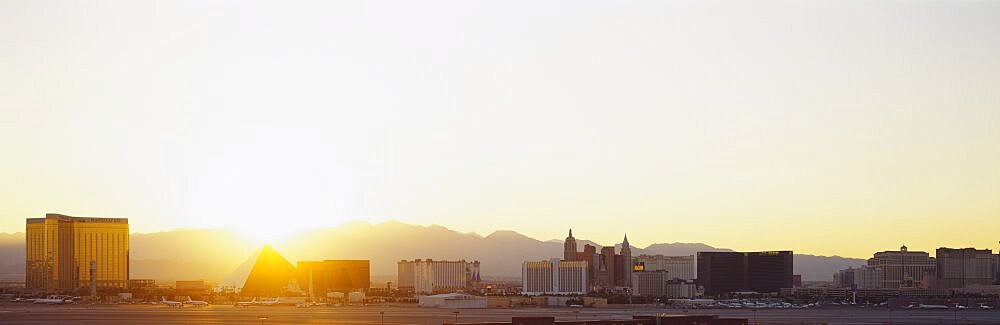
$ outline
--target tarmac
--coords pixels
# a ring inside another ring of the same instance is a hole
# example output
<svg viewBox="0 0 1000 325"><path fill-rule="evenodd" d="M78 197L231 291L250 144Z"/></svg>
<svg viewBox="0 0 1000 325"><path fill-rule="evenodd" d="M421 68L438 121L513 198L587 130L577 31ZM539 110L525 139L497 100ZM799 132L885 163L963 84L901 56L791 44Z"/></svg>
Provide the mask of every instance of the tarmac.
<svg viewBox="0 0 1000 325"><path fill-rule="evenodd" d="M888 309L847 307L808 309L710 309L666 309L648 306L629 308L614 307L606 308L532 307L505 309L446 309L420 308L413 305L378 305L347 307L312 307L308 308L216 305L205 307L190 307L174 308L160 305L38 305L19 303L0 303L0 324L10 325L21 324L288 324L409 324L436 325L457 320L463 322L510 321L511 316L554 316L558 320L594 320L629 319L634 315L681 314L698 315L716 315L733 318L746 318L752 323L769 324L891 324L905 324L1000 324L1000 310L894 310L890 313Z"/></svg>

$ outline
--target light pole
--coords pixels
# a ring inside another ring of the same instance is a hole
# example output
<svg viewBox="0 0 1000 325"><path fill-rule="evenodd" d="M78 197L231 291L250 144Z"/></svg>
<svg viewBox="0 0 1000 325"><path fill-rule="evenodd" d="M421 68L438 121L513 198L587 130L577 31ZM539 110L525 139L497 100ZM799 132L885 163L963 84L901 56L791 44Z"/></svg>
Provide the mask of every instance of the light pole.
<svg viewBox="0 0 1000 325"><path fill-rule="evenodd" d="M380 316L380 324L384 325L384 313L386 312L382 311L381 311L379 312Z"/></svg>
<svg viewBox="0 0 1000 325"><path fill-rule="evenodd" d="M458 321L458 319L459 311L453 311L454 315L454 322L457 323Z"/></svg>
<svg viewBox="0 0 1000 325"><path fill-rule="evenodd" d="M259 315L258 317L258 321L259 319L261 325L263 325L265 320L269 319L267 315Z"/></svg>
<svg viewBox="0 0 1000 325"><path fill-rule="evenodd" d="M753 316L753 322L755 325L759 324L757 320L757 310L755 307L753 310L752 308Z"/></svg>

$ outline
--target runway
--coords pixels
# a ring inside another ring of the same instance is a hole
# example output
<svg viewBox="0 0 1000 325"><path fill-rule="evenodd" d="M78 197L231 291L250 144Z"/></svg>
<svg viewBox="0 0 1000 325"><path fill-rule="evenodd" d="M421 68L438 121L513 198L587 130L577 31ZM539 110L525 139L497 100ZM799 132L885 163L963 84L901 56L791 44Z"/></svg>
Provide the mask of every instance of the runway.
<svg viewBox="0 0 1000 325"><path fill-rule="evenodd" d="M0 305L0 324L15 324L386 324L399 325L406 324L437 325L457 319L461 322L510 321L511 316L555 316L557 320L592 319L629 319L633 315L676 314L709 315L744 318L764 324L889 324L890 316L888 309L840 308L806 309L760 309L755 312L747 309L700 309L686 310L649 307L625 308L588 308L580 309L553 307L532 307L509 309L467 309L459 310L418 308L411 305L398 306L386 305L355 307L315 307L305 308L283 307L259 307L239 308L227 305L176 308L154 305L89 306L79 305L52 306L8 303ZM963 310L956 312L949 310L894 310L891 315L893 324L1000 324L1000 312L984 310Z"/></svg>

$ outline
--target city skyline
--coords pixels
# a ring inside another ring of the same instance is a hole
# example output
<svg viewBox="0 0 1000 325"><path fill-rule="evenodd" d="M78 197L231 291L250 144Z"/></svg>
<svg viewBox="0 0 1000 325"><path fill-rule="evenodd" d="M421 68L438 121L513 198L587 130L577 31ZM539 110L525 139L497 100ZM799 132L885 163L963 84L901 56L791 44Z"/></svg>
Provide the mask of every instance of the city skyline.
<svg viewBox="0 0 1000 325"><path fill-rule="evenodd" d="M400 225L417 229L431 229L438 227L448 232L453 232L457 234L474 236L478 238L486 238L498 234L517 234L542 243L557 243L563 246L563 251L548 258L565 258L572 247L565 245L570 238L577 247L575 254L583 253L584 244L592 243L597 245L598 253L602 247L614 247L619 250L624 240L628 240L627 234L622 238L605 242L595 240L588 237L577 237L573 235L573 230L569 229L570 237L549 239L532 237L521 232L516 229L498 229L488 233L480 233L472 231L464 231L443 225L422 225L402 222L394 220L380 222L354 221L340 225L325 227L315 227L307 230L303 229L275 239L264 239L255 237L244 232L238 228L230 227L208 228L181 228L147 233L130 230L129 234L148 235L156 235L192 231L222 231L235 237L227 236L227 240L235 240L234 244L243 245L242 249L251 250L261 245L269 245L283 247L291 241L300 246L303 244L301 236L323 230L349 231L356 225L361 225L373 229L386 225ZM871 258L872 254L882 252L890 252L898 250L900 245L908 247L913 251L926 252L933 256L936 250L942 248L975 248L988 249L1000 252L1000 241L993 246L955 245L936 244L931 247L922 247L901 243L894 246L873 248L859 256L852 256L841 254L831 254L827 255L806 251L794 251L802 254L820 257L839 257L865 260ZM629 241L629 247L642 250L661 245L704 245L712 251L749 251L741 247L733 247L717 245L710 242L687 242L664 240L648 239L636 244ZM26 236L25 231L11 233L0 233L9 236ZM82 215L73 215L74 218L104 218L100 217ZM771 247L759 251L770 251L787 249ZM47 213L41 217L63 215L56 213ZM29 220L44 218L25 218ZM241 249L237 254L245 253Z"/></svg>
<svg viewBox="0 0 1000 325"><path fill-rule="evenodd" d="M248 0L92 1L4 0L0 2L0 318L5 325L48 323L183 324L301 324L589 325L838 323L865 324L1000 324L1000 0L613 0L489 1L443 0L296 1Z"/></svg>
<svg viewBox="0 0 1000 325"><path fill-rule="evenodd" d="M130 218L135 232L147 233L179 228L235 227L255 238L279 238L302 228L333 226L357 220L436 224L483 235L506 228L543 240L562 239L566 228L588 229L586 238L610 244L627 232L638 246L659 242L702 242L743 251L786 249L814 254L860 257L904 244L927 252L941 246L996 248L1000 211L1000 91L998 2L926 2L862 1L719 3L666 1L556 3L376 2L360 4L307 1L294 4L175 1L160 4L123 2L54 4L41 1L13 1L0 3L0 144L4 158L0 166L0 232L24 232L23 219L51 212L82 216Z"/></svg>

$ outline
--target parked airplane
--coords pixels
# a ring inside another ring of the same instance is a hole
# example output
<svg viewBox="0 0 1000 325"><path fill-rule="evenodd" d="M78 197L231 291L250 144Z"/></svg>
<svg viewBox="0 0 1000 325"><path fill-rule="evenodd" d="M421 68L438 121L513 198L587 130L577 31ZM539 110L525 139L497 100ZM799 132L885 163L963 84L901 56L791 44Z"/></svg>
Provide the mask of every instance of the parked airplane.
<svg viewBox="0 0 1000 325"><path fill-rule="evenodd" d="M182 303L187 304L197 307L204 307L209 305L210 304L205 301L197 301L193 300L188 296L186 301Z"/></svg>
<svg viewBox="0 0 1000 325"><path fill-rule="evenodd" d="M275 298L262 300L258 304L262 306L293 306L306 303L308 298L306 297L273 297Z"/></svg>
<svg viewBox="0 0 1000 325"><path fill-rule="evenodd" d="M917 307L920 309L949 309L949 307L945 305L929 305L921 304Z"/></svg>
<svg viewBox="0 0 1000 325"><path fill-rule="evenodd" d="M38 304L46 304L51 305L64 304L73 303L71 297L67 296L50 296L40 299L33 299L31 303Z"/></svg>
<svg viewBox="0 0 1000 325"><path fill-rule="evenodd" d="M236 302L234 306L239 307L246 307L256 305L259 303L256 301L256 297L254 297L251 301L237 302Z"/></svg>
<svg viewBox="0 0 1000 325"><path fill-rule="evenodd" d="M183 306L183 303L176 301L169 301L164 298L166 297L161 297L161 304L163 304L169 307L175 307L179 308Z"/></svg>

